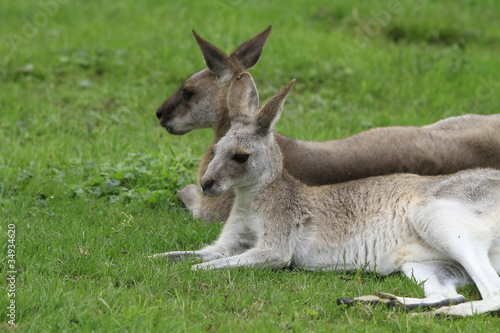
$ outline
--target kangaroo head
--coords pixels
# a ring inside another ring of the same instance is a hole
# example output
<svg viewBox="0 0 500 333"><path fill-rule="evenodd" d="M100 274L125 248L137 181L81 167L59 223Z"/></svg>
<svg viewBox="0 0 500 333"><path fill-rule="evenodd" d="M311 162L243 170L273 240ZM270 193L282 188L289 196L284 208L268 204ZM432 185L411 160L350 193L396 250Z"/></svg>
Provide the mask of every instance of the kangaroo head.
<svg viewBox="0 0 500 333"><path fill-rule="evenodd" d="M229 131L215 144L213 152L214 156L201 180L202 191L209 196L215 196L233 187L251 186L257 184L264 184L281 171L282 167L282 157L278 146L274 139L273 128L281 114L284 102L294 83L294 79L276 94L259 110L259 100L258 93L250 73L244 72L231 83L228 94L229 119L231 123Z"/></svg>
<svg viewBox="0 0 500 333"><path fill-rule="evenodd" d="M190 76L173 95L168 98L158 109L156 113L161 126L166 128L170 134L182 135L195 129L206 128L218 129L221 122L227 121L227 94L229 86L232 80L247 69L253 67L258 61L271 30L271 25L266 30L241 45L229 56L202 38L193 30L195 38L203 54L208 68L200 71Z"/></svg>

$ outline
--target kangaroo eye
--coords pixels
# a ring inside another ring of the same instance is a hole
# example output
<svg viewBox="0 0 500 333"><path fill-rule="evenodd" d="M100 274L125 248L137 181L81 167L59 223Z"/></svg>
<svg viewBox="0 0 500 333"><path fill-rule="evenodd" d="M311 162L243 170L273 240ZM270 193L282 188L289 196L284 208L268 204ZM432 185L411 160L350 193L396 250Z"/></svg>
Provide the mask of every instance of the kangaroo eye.
<svg viewBox="0 0 500 333"><path fill-rule="evenodd" d="M184 88L182 91L182 96L185 101L189 101L194 94L194 92L190 90Z"/></svg>
<svg viewBox="0 0 500 333"><path fill-rule="evenodd" d="M235 154L234 156L233 154L232 160L236 161L236 162L241 164L245 163L248 159L249 158L249 154Z"/></svg>

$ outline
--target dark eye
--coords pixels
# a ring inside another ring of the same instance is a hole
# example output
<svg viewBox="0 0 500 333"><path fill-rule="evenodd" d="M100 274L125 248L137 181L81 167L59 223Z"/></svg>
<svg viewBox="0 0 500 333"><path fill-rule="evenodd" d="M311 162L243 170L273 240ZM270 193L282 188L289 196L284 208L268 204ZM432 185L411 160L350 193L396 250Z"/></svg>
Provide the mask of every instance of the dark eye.
<svg viewBox="0 0 500 333"><path fill-rule="evenodd" d="M182 96L185 101L189 101L194 94L194 92L185 88L182 91Z"/></svg>
<svg viewBox="0 0 500 333"><path fill-rule="evenodd" d="M234 156L233 154L232 160L236 161L236 162L241 164L245 163L248 159L249 158L249 154L235 154Z"/></svg>

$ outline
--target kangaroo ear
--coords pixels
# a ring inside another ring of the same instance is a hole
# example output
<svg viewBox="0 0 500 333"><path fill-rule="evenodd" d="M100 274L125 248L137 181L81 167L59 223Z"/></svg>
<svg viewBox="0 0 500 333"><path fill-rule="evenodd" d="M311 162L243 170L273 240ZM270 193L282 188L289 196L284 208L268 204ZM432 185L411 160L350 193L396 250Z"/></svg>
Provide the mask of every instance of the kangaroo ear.
<svg viewBox="0 0 500 333"><path fill-rule="evenodd" d="M265 104L259 112L257 118L257 134L261 135L265 135L274 128L275 123L278 121L282 112L284 101L285 101L295 82L294 78L288 85L284 87L278 92L268 101Z"/></svg>
<svg viewBox="0 0 500 333"><path fill-rule="evenodd" d="M272 26L270 26L259 34L241 45L231 54L230 58L235 58L244 66L245 70L250 68L254 66L258 61L261 55L264 46L271 31Z"/></svg>
<svg viewBox="0 0 500 333"><path fill-rule="evenodd" d="M231 73L231 66L230 61L226 54L219 49L218 48L202 38L197 34L195 30L192 30L194 36L204 56L205 61L208 68L216 75L219 80L223 78L227 75Z"/></svg>
<svg viewBox="0 0 500 333"><path fill-rule="evenodd" d="M243 72L233 80L229 89L228 98L228 105L230 121L240 121L249 122L254 116L259 106L259 98L256 86L251 75L247 72Z"/></svg>

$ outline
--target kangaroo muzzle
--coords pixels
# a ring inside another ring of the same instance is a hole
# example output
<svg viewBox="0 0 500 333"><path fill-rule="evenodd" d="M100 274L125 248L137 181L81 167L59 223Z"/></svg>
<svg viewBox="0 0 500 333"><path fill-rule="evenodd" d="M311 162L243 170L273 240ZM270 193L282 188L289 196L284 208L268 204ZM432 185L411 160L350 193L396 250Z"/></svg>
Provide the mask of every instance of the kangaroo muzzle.
<svg viewBox="0 0 500 333"><path fill-rule="evenodd" d="M201 189L204 194L210 196L214 196L215 194L213 191L214 186L215 182L213 179L207 179L201 181Z"/></svg>

